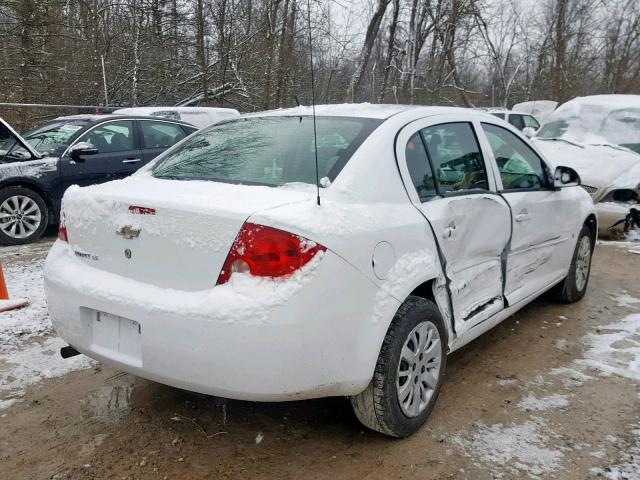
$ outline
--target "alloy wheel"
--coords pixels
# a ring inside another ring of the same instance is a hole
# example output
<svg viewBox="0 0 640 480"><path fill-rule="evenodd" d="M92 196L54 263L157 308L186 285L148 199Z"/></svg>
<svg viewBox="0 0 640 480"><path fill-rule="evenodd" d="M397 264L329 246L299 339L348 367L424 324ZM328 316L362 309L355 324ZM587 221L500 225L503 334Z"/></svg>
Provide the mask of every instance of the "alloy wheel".
<svg viewBox="0 0 640 480"><path fill-rule="evenodd" d="M42 213L36 201L27 196L21 195L14 195L6 199L0 206L0 228L7 236L17 239L23 239L29 237L39 228L42 221Z"/></svg>
<svg viewBox="0 0 640 480"><path fill-rule="evenodd" d="M591 241L587 236L583 236L580 241L578 248L578 251L575 264L575 281L577 290L581 292L585 288L588 278L591 259Z"/></svg>
<svg viewBox="0 0 640 480"><path fill-rule="evenodd" d="M437 387L442 360L442 352L440 335L435 325L429 321L424 321L415 326L408 336L401 351L401 356L398 368L396 384L398 401L402 411L405 415L412 418L420 415L427 406Z"/></svg>

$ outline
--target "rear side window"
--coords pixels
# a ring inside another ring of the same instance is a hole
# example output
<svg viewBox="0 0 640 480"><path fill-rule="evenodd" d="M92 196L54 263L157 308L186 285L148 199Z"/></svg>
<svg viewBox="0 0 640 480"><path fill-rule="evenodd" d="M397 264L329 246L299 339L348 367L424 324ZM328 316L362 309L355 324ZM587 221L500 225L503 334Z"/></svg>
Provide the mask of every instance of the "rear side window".
<svg viewBox="0 0 640 480"><path fill-rule="evenodd" d="M505 118L505 114L503 113L491 113L492 115L504 120Z"/></svg>
<svg viewBox="0 0 640 480"><path fill-rule="evenodd" d="M487 176L479 146L471 124L467 123L449 123L426 128L420 131L434 170L439 194L455 191L480 189L488 190Z"/></svg>
<svg viewBox="0 0 640 480"><path fill-rule="evenodd" d="M539 189L547 187L548 183L545 166L539 156L522 140L507 129L491 124L482 123L482 127L487 137L496 160L502 181L504 190Z"/></svg>
<svg viewBox="0 0 640 480"><path fill-rule="evenodd" d="M161 159L152 169L152 173L156 178L195 179L252 185L278 186L290 183L306 183L315 185L316 179L313 120L312 116L274 117L249 117L212 125L192 135L177 149ZM344 117L317 117L317 149L319 178L328 177L332 182L360 145L382 121L377 119Z"/></svg>
<svg viewBox="0 0 640 480"><path fill-rule="evenodd" d="M186 136L184 132L180 126L166 122L140 121L140 126L142 131L143 141L143 148L166 148L173 145Z"/></svg>
<svg viewBox="0 0 640 480"><path fill-rule="evenodd" d="M436 190L434 177L424 145L419 133L417 131L409 140L406 146L405 153L406 164L413 184L422 202L436 195Z"/></svg>
<svg viewBox="0 0 640 480"><path fill-rule="evenodd" d="M511 124L518 129L521 130L525 127L525 124L522 115L510 114L508 120L510 124Z"/></svg>

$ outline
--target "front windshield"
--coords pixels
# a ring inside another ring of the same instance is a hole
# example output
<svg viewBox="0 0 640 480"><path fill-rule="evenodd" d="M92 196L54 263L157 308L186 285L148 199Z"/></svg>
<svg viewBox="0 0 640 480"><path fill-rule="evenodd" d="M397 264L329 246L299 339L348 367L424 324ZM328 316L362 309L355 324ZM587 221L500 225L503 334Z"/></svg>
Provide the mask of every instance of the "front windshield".
<svg viewBox="0 0 640 480"><path fill-rule="evenodd" d="M162 158L152 169L152 176L160 178L207 180L250 185L280 186L289 183L316 183L313 118L309 116L275 117L250 117L213 125L193 135L179 147ZM375 119L343 117L317 117L317 149L319 178L328 177L332 182L364 140L382 121Z"/></svg>
<svg viewBox="0 0 640 480"><path fill-rule="evenodd" d="M583 103L574 100L562 106L551 115L548 121L539 132L537 138L561 138L569 141L595 145L615 145L628 148L640 154L640 107L633 106L620 108L619 104L610 105L603 103Z"/></svg>
<svg viewBox="0 0 640 480"><path fill-rule="evenodd" d="M89 124L89 120L71 119L66 120L62 119L46 123L38 126L24 133L23 137L31 147L43 154L49 154L68 144L71 138L82 129Z"/></svg>

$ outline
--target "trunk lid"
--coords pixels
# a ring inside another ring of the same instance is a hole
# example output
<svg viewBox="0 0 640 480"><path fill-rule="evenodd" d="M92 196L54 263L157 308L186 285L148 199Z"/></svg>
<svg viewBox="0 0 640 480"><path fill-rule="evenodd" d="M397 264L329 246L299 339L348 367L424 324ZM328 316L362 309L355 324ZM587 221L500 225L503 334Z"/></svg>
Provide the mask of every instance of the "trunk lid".
<svg viewBox="0 0 640 480"><path fill-rule="evenodd" d="M245 220L255 212L295 202L314 201L314 186L282 187L278 188L227 184L204 181L184 181L152 178L143 173L123 180L84 188L73 187L66 192L63 202L64 217L70 245L78 259L93 267L132 279L166 288L194 291L214 287L228 252Z"/></svg>

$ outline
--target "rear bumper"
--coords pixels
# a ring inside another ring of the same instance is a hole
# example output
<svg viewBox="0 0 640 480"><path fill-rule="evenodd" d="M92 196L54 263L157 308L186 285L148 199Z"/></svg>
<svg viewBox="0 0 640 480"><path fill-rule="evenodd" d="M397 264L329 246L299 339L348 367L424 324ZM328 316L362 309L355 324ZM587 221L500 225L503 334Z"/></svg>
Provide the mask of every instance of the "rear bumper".
<svg viewBox="0 0 640 480"><path fill-rule="evenodd" d="M608 229L621 220L624 220L631 208L635 208L640 209L640 205L633 205L610 202L604 202L595 204L598 220L598 225L599 235L606 238L610 236L612 232ZM622 232L623 228L623 224L619 224L614 230Z"/></svg>
<svg viewBox="0 0 640 480"><path fill-rule="evenodd" d="M76 258L67 244L58 241L51 250L45 266L45 290L52 322L61 337L80 352L115 367L158 382L193 391L229 398L259 401L290 400L328 396L357 394L366 387L371 378L383 332L372 323L373 303L377 288L358 271L329 251L300 282L281 284L274 290L259 285L248 295L227 285L200 292L189 292L159 288L96 269ZM138 323L139 335L131 334L121 342L137 344L123 353L113 341L105 342L100 329L96 327L97 312L104 312Z"/></svg>

